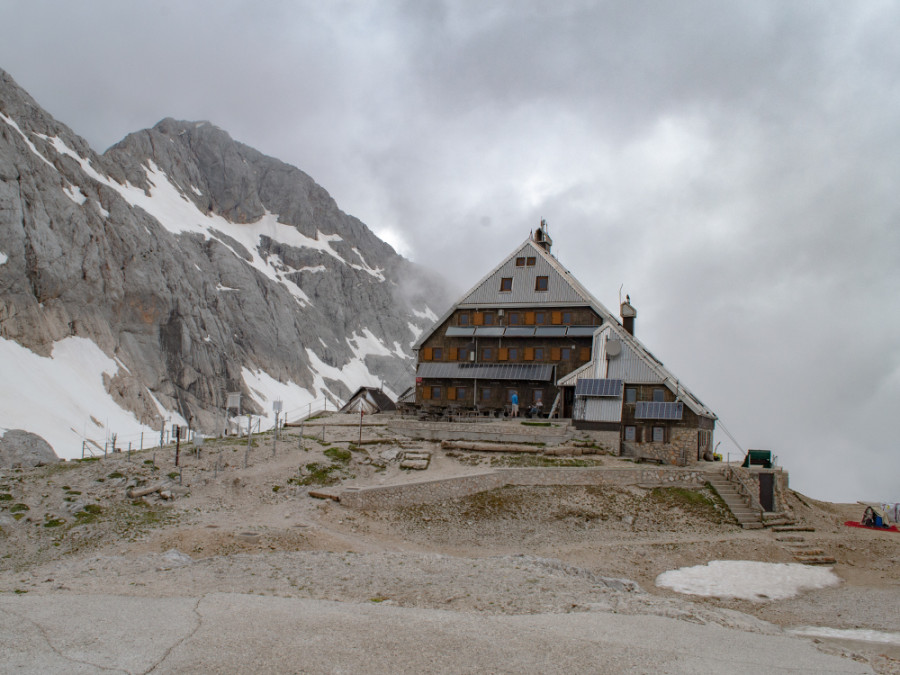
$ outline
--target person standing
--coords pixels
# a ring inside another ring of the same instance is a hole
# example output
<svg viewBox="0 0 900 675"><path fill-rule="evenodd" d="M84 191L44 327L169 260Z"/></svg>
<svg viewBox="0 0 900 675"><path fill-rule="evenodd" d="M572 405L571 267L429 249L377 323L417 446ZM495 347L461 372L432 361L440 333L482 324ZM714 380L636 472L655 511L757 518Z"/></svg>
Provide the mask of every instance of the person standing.
<svg viewBox="0 0 900 675"><path fill-rule="evenodd" d="M518 417L518 396L516 391L513 391L510 399L511 405L511 417Z"/></svg>

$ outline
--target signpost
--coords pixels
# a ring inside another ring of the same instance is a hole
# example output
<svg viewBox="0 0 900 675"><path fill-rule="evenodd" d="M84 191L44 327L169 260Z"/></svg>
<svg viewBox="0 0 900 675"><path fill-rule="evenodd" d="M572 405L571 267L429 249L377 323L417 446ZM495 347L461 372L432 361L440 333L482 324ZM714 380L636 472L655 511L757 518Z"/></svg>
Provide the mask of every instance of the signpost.
<svg viewBox="0 0 900 675"><path fill-rule="evenodd" d="M273 447L272 454L274 458L276 452L276 448L278 435L279 417L280 413L283 408L283 404L282 400L274 400L273 403L273 411L275 414L275 423L273 437Z"/></svg>

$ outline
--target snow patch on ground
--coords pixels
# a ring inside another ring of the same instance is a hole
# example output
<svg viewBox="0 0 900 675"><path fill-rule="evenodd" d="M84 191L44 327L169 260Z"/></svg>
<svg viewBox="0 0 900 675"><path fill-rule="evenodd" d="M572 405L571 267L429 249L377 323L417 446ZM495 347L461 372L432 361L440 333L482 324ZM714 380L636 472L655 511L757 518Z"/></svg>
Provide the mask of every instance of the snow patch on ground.
<svg viewBox="0 0 900 675"><path fill-rule="evenodd" d="M829 568L812 567L797 563L770 563L750 561L733 561L721 560L702 565L663 572L657 577L655 583L659 587L670 588L676 592L701 596L738 598L758 602L791 598L803 591L838 585L841 579Z"/></svg>
<svg viewBox="0 0 900 675"><path fill-rule="evenodd" d="M254 394L253 398L264 412L262 426L263 430L273 428L275 419L271 404L278 399L283 403L281 419L293 419L306 412L308 405L315 402L317 397L308 390L292 382L284 383L280 382L262 370L253 370L243 367L242 376L245 384Z"/></svg>
<svg viewBox="0 0 900 675"><path fill-rule="evenodd" d="M806 637L816 637L831 638L900 645L900 633L894 633L863 629L841 629L811 626L804 626L786 630L789 634Z"/></svg>
<svg viewBox="0 0 900 675"><path fill-rule="evenodd" d="M1 252L0 253L0 265L4 264L8 261L8 257L5 253Z"/></svg>
<svg viewBox="0 0 900 675"><path fill-rule="evenodd" d="M10 429L19 428L40 435L51 445L58 456L68 459L80 457L84 434L103 448L107 433L117 433L119 448L131 441L138 448L141 433L145 432L145 448L155 443L159 431L141 424L133 414L119 407L104 387L103 375L116 375L120 365L104 354L92 341L78 337L69 337L54 344L51 357L42 357L14 342L0 338L0 370L7 382L15 382L15 386L0 387L0 428Z"/></svg>
<svg viewBox="0 0 900 675"><path fill-rule="evenodd" d="M427 319L433 322L438 319L437 315L426 305L424 310L417 310L413 309L412 311L414 315L420 318Z"/></svg>

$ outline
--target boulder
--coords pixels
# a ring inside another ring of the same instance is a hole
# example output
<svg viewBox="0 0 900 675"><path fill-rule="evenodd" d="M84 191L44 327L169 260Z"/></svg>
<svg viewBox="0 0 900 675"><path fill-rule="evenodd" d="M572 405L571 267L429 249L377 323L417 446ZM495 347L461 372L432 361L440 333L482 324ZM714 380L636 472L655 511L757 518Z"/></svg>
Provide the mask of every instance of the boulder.
<svg viewBox="0 0 900 675"><path fill-rule="evenodd" d="M6 432L0 439L0 468L18 468L33 467L56 463L60 461L53 449L43 438L33 433L19 429L15 429Z"/></svg>

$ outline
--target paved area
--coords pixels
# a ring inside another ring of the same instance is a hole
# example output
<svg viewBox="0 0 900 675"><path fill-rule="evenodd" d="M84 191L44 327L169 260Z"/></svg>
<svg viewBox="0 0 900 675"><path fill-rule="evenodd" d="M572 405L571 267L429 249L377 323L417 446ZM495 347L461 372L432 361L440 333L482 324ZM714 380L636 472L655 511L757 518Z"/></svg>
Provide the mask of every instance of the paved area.
<svg viewBox="0 0 900 675"><path fill-rule="evenodd" d="M358 604L216 592L202 597L154 598L101 595L8 596L0 598L0 672L5 673L320 673L620 673L689 674L872 673L868 666L819 652L810 640L778 635L763 635L655 616L630 616L601 611L564 614L492 615L394 607L384 603Z"/></svg>

